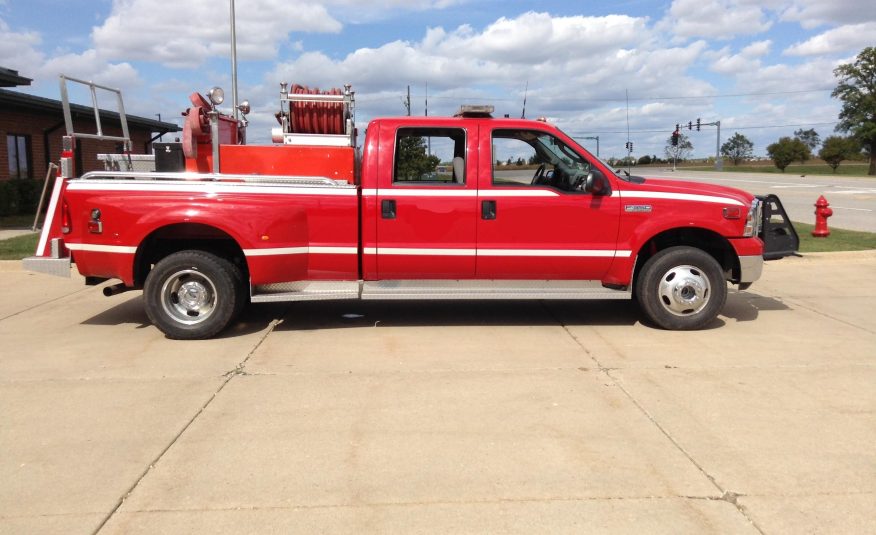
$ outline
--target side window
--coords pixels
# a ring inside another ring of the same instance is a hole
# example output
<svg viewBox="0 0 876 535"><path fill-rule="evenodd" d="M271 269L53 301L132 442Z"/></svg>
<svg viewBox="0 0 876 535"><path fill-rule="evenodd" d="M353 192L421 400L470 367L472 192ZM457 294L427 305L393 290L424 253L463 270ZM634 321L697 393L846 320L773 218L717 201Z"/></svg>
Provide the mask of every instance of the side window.
<svg viewBox="0 0 876 535"><path fill-rule="evenodd" d="M398 184L425 185L445 184L450 185L465 185L465 133L464 129L448 128L400 128L396 134L394 173L393 182Z"/></svg>
<svg viewBox="0 0 876 535"><path fill-rule="evenodd" d="M590 172L591 164L560 139L548 133L525 130L494 130L492 139L493 155L493 165L492 182L494 186L525 186L550 187L569 192L581 192L588 173Z"/></svg>
<svg viewBox="0 0 876 535"><path fill-rule="evenodd" d="M7 149L9 178L32 178L32 168L31 163L32 159L30 137L26 135L7 134Z"/></svg>

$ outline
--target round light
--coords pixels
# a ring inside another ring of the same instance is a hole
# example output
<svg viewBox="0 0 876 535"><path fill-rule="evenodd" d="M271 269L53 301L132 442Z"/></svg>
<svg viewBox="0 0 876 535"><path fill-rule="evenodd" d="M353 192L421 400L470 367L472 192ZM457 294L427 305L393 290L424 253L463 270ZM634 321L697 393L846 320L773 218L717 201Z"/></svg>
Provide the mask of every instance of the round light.
<svg viewBox="0 0 876 535"><path fill-rule="evenodd" d="M212 87L207 93L208 98L214 106L221 105L224 101L224 91L219 87Z"/></svg>
<svg viewBox="0 0 876 535"><path fill-rule="evenodd" d="M251 110L250 104L247 100L243 100L238 106L238 110L244 115L249 114Z"/></svg>

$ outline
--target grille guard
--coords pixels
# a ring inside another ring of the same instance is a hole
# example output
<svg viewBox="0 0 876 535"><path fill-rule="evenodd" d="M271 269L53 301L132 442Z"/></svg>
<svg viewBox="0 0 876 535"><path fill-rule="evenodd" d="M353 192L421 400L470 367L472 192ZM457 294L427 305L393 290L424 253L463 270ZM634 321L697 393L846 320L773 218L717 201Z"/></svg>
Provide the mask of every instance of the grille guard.
<svg viewBox="0 0 876 535"><path fill-rule="evenodd" d="M761 229L759 235L764 244L763 260L774 260L797 254L799 247L799 237L778 196L771 194L757 197L763 204Z"/></svg>

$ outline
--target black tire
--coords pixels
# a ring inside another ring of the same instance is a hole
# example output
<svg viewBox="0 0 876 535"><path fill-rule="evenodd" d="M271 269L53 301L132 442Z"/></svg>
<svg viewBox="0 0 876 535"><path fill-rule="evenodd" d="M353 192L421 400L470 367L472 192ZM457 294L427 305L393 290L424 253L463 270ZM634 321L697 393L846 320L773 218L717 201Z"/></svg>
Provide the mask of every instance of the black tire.
<svg viewBox="0 0 876 535"><path fill-rule="evenodd" d="M174 253L159 261L147 276L144 287L145 310L150 320L168 337L174 339L205 339L216 335L230 323L242 307L241 296L242 275L239 269L230 262L213 254L202 251L191 250Z"/></svg>
<svg viewBox="0 0 876 535"><path fill-rule="evenodd" d="M657 253L644 264L636 282L636 297L643 312L648 319L661 328L671 330L696 330L704 327L713 321L724 307L727 295L727 287L722 268L712 256L700 249L684 246L666 248Z"/></svg>

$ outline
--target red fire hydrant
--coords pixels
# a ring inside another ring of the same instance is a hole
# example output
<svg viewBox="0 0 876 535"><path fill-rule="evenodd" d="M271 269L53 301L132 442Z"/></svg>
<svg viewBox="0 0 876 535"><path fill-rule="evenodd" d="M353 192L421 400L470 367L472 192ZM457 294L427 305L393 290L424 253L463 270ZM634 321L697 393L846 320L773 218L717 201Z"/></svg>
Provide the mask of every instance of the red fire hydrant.
<svg viewBox="0 0 876 535"><path fill-rule="evenodd" d="M815 209L816 220L815 227L811 234L814 237L827 237L830 233L827 223L827 218L832 216L833 212L824 196L822 194L817 200L815 204L816 210Z"/></svg>

